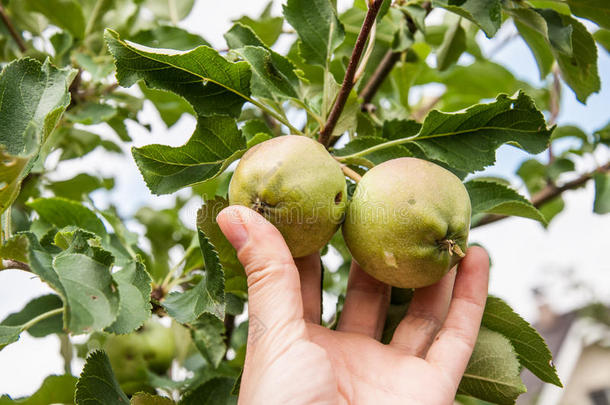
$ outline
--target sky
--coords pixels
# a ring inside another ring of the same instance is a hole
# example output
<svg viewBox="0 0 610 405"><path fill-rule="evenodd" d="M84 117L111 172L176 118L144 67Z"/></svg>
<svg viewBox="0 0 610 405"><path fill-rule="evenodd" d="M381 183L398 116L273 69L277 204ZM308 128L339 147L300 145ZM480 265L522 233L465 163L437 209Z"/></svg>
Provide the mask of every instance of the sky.
<svg viewBox="0 0 610 405"><path fill-rule="evenodd" d="M532 288L544 286L551 306L558 312L567 311L594 298L610 297L610 264L606 254L610 247L610 215L600 216L592 213L594 187L591 183L585 188L565 193L566 209L554 219L547 230L533 220L512 218L472 230L470 240L487 248L493 263L489 292L507 300L516 311L532 322L536 319L536 302L532 293ZM0 394L7 393L15 397L31 394L48 374L63 373L57 336L35 339L24 333L19 341L0 351ZM102 176L117 175L117 190L109 198L99 193L93 196L96 203L102 206L111 201L119 206L123 214L133 214L143 203L163 209L173 203L173 197L151 195L138 172L132 158L95 151L85 159L61 164L56 180L68 178L82 171ZM184 28L201 35L216 47L226 47L222 34L230 28L232 20L245 14L255 18L266 5L266 0L234 1L198 0L192 14L181 24ZM600 93L591 96L586 107L579 103L569 88L564 88L559 124L576 124L589 131L602 127L610 118L610 57L604 50L599 49L599 69L603 87ZM30 274L18 271L0 271L0 319L20 309L31 299L51 290ZM190 137L195 125L193 118L185 116L171 129L166 128L151 105L147 104L140 117L153 126L151 134L134 124L129 124L135 147L153 143L163 143L175 146L181 145ZM521 80L538 83L538 72L532 55L521 40L512 41L495 54L493 59L507 67ZM516 148L504 146L497 152L497 164L483 174L504 175L514 173L521 163L531 157ZM511 35L511 29L502 29L494 40L486 40L482 35L480 43L485 52L495 49L499 41ZM185 222L193 223L199 203L194 201L180 213ZM577 162L577 170L583 173L592 169L596 163L592 159ZM597 151L595 161L602 162L610 161L610 152L606 149ZM106 137L115 137L103 124L95 129ZM508 176L522 192L523 187L514 176ZM434 11L429 18L434 21L443 17ZM73 372L78 373L83 362L76 362ZM339 0L339 7L344 8L352 2ZM280 13L280 1L275 1L274 12ZM566 279L577 283L581 286L575 289Z"/></svg>

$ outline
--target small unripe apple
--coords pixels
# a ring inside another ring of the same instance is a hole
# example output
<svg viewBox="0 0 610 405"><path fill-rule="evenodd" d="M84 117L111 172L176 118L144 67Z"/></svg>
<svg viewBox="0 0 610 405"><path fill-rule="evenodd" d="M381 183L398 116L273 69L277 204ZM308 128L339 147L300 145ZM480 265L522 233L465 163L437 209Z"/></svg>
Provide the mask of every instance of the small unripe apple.
<svg viewBox="0 0 610 405"><path fill-rule="evenodd" d="M128 335L110 335L104 343L104 349L109 357L112 368L121 387L126 394L131 395L140 391L155 392L148 384L147 369L159 375L167 372L173 360L176 349L174 334L171 328L167 328L157 322L151 320L147 322L138 330Z"/></svg>
<svg viewBox="0 0 610 405"><path fill-rule="evenodd" d="M288 135L274 138L259 144L248 150L241 159L232 177L229 188L229 204L246 206L255 210L276 226L284 238L293 256L300 257L311 254L319 250L327 243L338 228L343 218L346 207L347 192L345 179L339 164L321 144L305 136Z"/></svg>
<svg viewBox="0 0 610 405"><path fill-rule="evenodd" d="M366 172L358 184L348 209L343 227L344 239L354 258L366 272L379 280L396 287L407 288L418 288L437 283L466 253L471 211L469 195L459 178L447 170L431 162L414 158L399 158L384 162Z"/></svg>

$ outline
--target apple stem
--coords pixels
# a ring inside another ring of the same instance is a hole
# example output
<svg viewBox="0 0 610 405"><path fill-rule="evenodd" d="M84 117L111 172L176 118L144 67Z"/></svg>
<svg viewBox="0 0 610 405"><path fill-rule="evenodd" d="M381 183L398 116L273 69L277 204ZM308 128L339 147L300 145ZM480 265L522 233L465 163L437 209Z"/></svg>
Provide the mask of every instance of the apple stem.
<svg viewBox="0 0 610 405"><path fill-rule="evenodd" d="M353 180L357 183L362 179L361 175L344 164L342 164L341 166L342 172L343 170L344 175Z"/></svg>
<svg viewBox="0 0 610 405"><path fill-rule="evenodd" d="M442 241L441 240L441 244L445 245L447 248L450 255L451 257L454 253L461 257L461 258L465 257L465 254L456 242L450 239L446 239Z"/></svg>

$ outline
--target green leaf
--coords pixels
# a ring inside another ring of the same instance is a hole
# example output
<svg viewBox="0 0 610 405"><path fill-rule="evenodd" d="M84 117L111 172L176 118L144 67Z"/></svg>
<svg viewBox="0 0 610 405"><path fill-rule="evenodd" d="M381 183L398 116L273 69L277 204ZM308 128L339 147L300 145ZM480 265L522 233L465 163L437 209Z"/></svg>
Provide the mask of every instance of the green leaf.
<svg viewBox="0 0 610 405"><path fill-rule="evenodd" d="M6 317L0 324L3 326L19 326L24 324L40 315L63 306L63 303L60 297L54 294L49 294L32 299L22 310ZM38 338L53 334L63 333L63 326L62 315L59 314L42 320L32 326L27 330L30 335Z"/></svg>
<svg viewBox="0 0 610 405"><path fill-rule="evenodd" d="M575 171L575 165L573 161L567 158L562 157L558 157L553 160L553 162L548 165L547 170L548 177L553 181L557 181L560 175L567 172L571 172Z"/></svg>
<svg viewBox="0 0 610 405"><path fill-rule="evenodd" d="M198 35L193 34L181 28L167 25L162 25L151 29L139 31L131 40L142 45L154 48L161 48L187 51L203 45L207 46L211 46L205 39Z"/></svg>
<svg viewBox="0 0 610 405"><path fill-rule="evenodd" d="M338 18L330 0L288 0L286 5L284 5L283 10L286 21L295 29L301 41L299 48L301 56L309 63L323 66L327 65L334 50L342 43L345 36L344 28Z"/></svg>
<svg viewBox="0 0 610 405"><path fill-rule="evenodd" d="M29 243L28 239L25 235L21 234L14 235L1 246L0 247L0 259L7 259L16 260L24 263L28 261L27 257L29 248Z"/></svg>
<svg viewBox="0 0 610 405"><path fill-rule="evenodd" d="M610 30L602 29L598 29L593 35L594 39L603 47L604 47L606 51L610 53Z"/></svg>
<svg viewBox="0 0 610 405"><path fill-rule="evenodd" d="M0 150L2 161L0 165L0 211L4 211L14 200L18 194L21 180L28 174L43 143L55 127L70 101L68 88L75 74L75 70L68 68L61 70L52 66L48 60L43 64L35 60L26 58L15 61L5 66L0 76L0 123ZM29 97L22 97L25 93Z"/></svg>
<svg viewBox="0 0 610 405"><path fill-rule="evenodd" d="M185 323L193 322L203 314L208 313L212 314L220 319L224 319L225 303L224 278L224 273L217 253L203 232L199 231L199 238L204 260L206 272L201 281L191 289L181 293L174 292L169 294L161 305L167 310L168 314L180 322Z"/></svg>
<svg viewBox="0 0 610 405"><path fill-rule="evenodd" d="M53 24L70 32L75 38L80 39L84 38L86 22L81 5L75 0L25 0L28 9L42 14Z"/></svg>
<svg viewBox="0 0 610 405"><path fill-rule="evenodd" d="M474 350L458 389L458 394L463 394L501 405L513 405L518 396L527 390L521 381L519 364L516 353L509 340L500 333L481 327Z"/></svg>
<svg viewBox="0 0 610 405"><path fill-rule="evenodd" d="M195 1L193 0L174 0L170 1L164 0L144 0L144 5L153 12L157 18L172 21L174 25L188 16L193 8Z"/></svg>
<svg viewBox="0 0 610 405"><path fill-rule="evenodd" d="M466 49L466 34L464 30L461 26L461 21L459 18L446 32L441 46L438 48L436 56L437 67L439 71L444 71L457 62L459 58Z"/></svg>
<svg viewBox="0 0 610 405"><path fill-rule="evenodd" d="M285 98L299 99L299 82L298 78L294 72L294 68L286 59L274 58L274 53L260 46L246 46L235 51L239 55L250 64L253 73L252 88L253 95L266 98L275 99L275 95ZM279 60L288 65L288 70L284 66L276 67L276 62Z"/></svg>
<svg viewBox="0 0 610 405"><path fill-rule="evenodd" d="M502 334L509 339L517 354L520 363L527 368L539 378L543 381L563 387L552 362L552 355L547 346L544 340L532 326L515 313L509 305L499 298L490 295L487 300L483 317L482 325L489 329Z"/></svg>
<svg viewBox="0 0 610 405"><path fill-rule="evenodd" d="M588 142L588 137L586 133L580 128L574 125L565 125L557 127L554 131L552 135L551 140L552 141L562 138L569 137L574 137L579 139L584 142Z"/></svg>
<svg viewBox="0 0 610 405"><path fill-rule="evenodd" d="M428 158L445 163L451 167L468 172L478 171L495 162L495 149L506 142L521 148L530 153L539 153L547 148L551 131L546 128L544 117L530 98L521 92L515 99L504 95L499 95L494 103L474 106L462 113L446 114L434 110L428 114L419 133L413 140L423 151Z"/></svg>
<svg viewBox="0 0 610 405"><path fill-rule="evenodd" d="M62 149L60 160L77 159L89 153L98 147L103 147L106 151L114 153L122 153L121 147L110 141L104 140L98 135L91 132L73 128L73 127L64 126L57 129L50 137L48 141L45 145L45 148Z"/></svg>
<svg viewBox="0 0 610 405"><path fill-rule="evenodd" d="M274 93L284 97L299 99L300 95L299 80L295 72L296 68L290 60L269 48L262 41L251 28L238 23L233 26L224 36L230 48L234 49L241 57L249 63L253 70L252 87L253 94L263 97L275 99Z"/></svg>
<svg viewBox="0 0 610 405"><path fill-rule="evenodd" d="M242 134L249 143L256 135L261 134L266 134L270 136L268 137L273 137L273 132L266 123L259 119L252 119L245 122L241 129Z"/></svg>
<svg viewBox="0 0 610 405"><path fill-rule="evenodd" d="M98 124L109 120L117 114L117 109L114 107L108 104L93 102L88 102L83 104L78 104L77 107L72 109L66 113L66 118L73 122L88 125Z"/></svg>
<svg viewBox="0 0 610 405"><path fill-rule="evenodd" d="M125 394L121 389L112 370L108 356L102 351L95 351L90 354L87 359L84 367L76 386L76 391L74 399L77 405L90 404L96 403L109 405L128 404L129 400Z"/></svg>
<svg viewBox="0 0 610 405"><path fill-rule="evenodd" d="M492 38L500 27L502 22L501 11L501 1L499 0L433 0L432 5L436 7L441 7L470 20L479 26L485 33L488 38Z"/></svg>
<svg viewBox="0 0 610 405"><path fill-rule="evenodd" d="M534 7L539 8L549 8L563 14L571 14L570 9L566 2L559 2L555 0L531 0L530 2Z"/></svg>
<svg viewBox="0 0 610 405"><path fill-rule="evenodd" d="M522 179L526 186L531 196L544 188L547 184L547 167L535 159L530 159L523 162L517 171L517 175Z"/></svg>
<svg viewBox="0 0 610 405"><path fill-rule="evenodd" d="M6 153L3 146L0 146L0 213L4 212L16 199L20 191L21 181L27 173L26 167L30 159L16 156Z"/></svg>
<svg viewBox="0 0 610 405"><path fill-rule="evenodd" d="M218 197L208 201L197 211L197 228L201 230L206 236L218 254L221 265L225 274L225 278L229 279L235 277L245 278L245 273L243 267L237 257L236 251L226 238L220 229L216 221L217 215L230 204L225 198Z"/></svg>
<svg viewBox="0 0 610 405"><path fill-rule="evenodd" d="M161 90L157 90L147 87L143 84L140 84L139 88L147 99L153 103L167 127L171 127L181 118L184 113L189 113L195 116L195 113L191 105L182 97L168 91Z"/></svg>
<svg viewBox="0 0 610 405"><path fill-rule="evenodd" d="M283 17L272 17L271 14L272 1L270 1L259 17L255 19L253 19L247 16L244 16L234 21L250 28L261 40L267 47L274 45L282 32L283 24Z"/></svg>
<svg viewBox="0 0 610 405"><path fill-rule="evenodd" d="M476 61L469 65L465 66L460 65L454 66L441 76L438 81L446 86L446 90L441 99L440 111L458 111L472 106L486 99L493 99L499 94L514 94L521 90L533 98L538 108L542 110L547 109L548 101L548 90L534 88L516 78L511 72L501 65L487 60L482 59Z"/></svg>
<svg viewBox="0 0 610 405"><path fill-rule="evenodd" d="M18 398L13 400L9 400L4 397L0 398L0 405L8 405L12 404L27 405L54 404L66 404L73 403L75 390L77 381L77 378L71 375L49 375L42 383L38 390L29 397Z"/></svg>
<svg viewBox="0 0 610 405"><path fill-rule="evenodd" d="M610 147L610 122L607 124L594 132L594 143L595 145L600 144L609 145Z"/></svg>
<svg viewBox="0 0 610 405"><path fill-rule="evenodd" d="M596 23L601 27L608 29L610 29L610 5L607 0L567 0L568 3L573 14L580 17L588 19Z"/></svg>
<svg viewBox="0 0 610 405"><path fill-rule="evenodd" d="M595 195L594 206L593 211L598 214L606 214L610 212L610 173L597 173L593 176L595 183Z"/></svg>
<svg viewBox="0 0 610 405"><path fill-rule="evenodd" d="M460 172L475 172L495 162L495 150L504 143L509 143L531 153L539 153L546 149L552 131L547 129L544 117L527 95L520 93L515 99L504 95L498 96L495 103L476 105L461 113L449 114L434 110L429 113L417 135L396 139L370 147L359 152L343 155L341 160L363 156L402 144L417 157L423 157L440 163Z"/></svg>
<svg viewBox="0 0 610 405"><path fill-rule="evenodd" d="M547 202L539 207L540 211L545 218L548 224L552 219L564 209L565 204L561 196L559 196Z"/></svg>
<svg viewBox="0 0 610 405"><path fill-rule="evenodd" d="M150 302L150 298L152 290L151 283L151 279L143 264L139 262L131 262L120 270L111 275L118 287L119 295L119 306L117 318L105 331L110 333L121 334L129 333L139 328L151 315L152 306Z"/></svg>
<svg viewBox="0 0 610 405"><path fill-rule="evenodd" d="M419 4L405 4L407 5L399 6L399 8L403 13L411 18L417 29L424 33L426 32L425 21L426 16L427 18L428 11L423 7Z"/></svg>
<svg viewBox="0 0 610 405"><path fill-rule="evenodd" d="M470 196L472 209L472 215L483 213L487 213L512 216L517 216L534 219L546 225L546 220L540 212L525 198L509 187L494 181L474 179L465 183L465 186Z"/></svg>
<svg viewBox="0 0 610 405"><path fill-rule="evenodd" d="M148 187L154 194L164 194L176 191L183 187L214 178L224 171L229 164L242 156L246 149L246 143L235 123L234 119L227 117L199 117L197 127L187 143L179 147L172 147L164 145L149 145L139 148L132 148L133 156Z"/></svg>
<svg viewBox="0 0 610 405"><path fill-rule="evenodd" d="M235 379L226 377L217 377L208 381L192 391L185 394L179 405L233 405L237 404L237 396L232 394L233 387L235 383Z"/></svg>
<svg viewBox="0 0 610 405"><path fill-rule="evenodd" d="M52 266L53 254L41 245L34 233L30 232L25 232L20 234L25 238L24 241L27 241L27 259L26 263L30 265L31 270L41 278L41 280L47 283L55 290L63 296L63 288L58 276ZM57 251L52 252L57 254Z"/></svg>
<svg viewBox="0 0 610 405"><path fill-rule="evenodd" d="M536 61L540 74L540 80L544 79L551 71L552 65L554 61L554 57L550 47L544 35L517 19L515 19L514 23L520 35L525 41L532 53Z"/></svg>
<svg viewBox="0 0 610 405"><path fill-rule="evenodd" d="M118 33L107 29L104 36L111 52L115 58L118 82L125 87L130 87L139 80L144 80L148 86L157 89L172 91L188 100L198 114L204 116L218 114L238 117L244 101L250 101L250 68L246 62L230 62L213 49L206 46L201 46L191 51L187 52L150 48L121 40Z"/></svg>
<svg viewBox="0 0 610 405"><path fill-rule="evenodd" d="M106 251L94 245L96 241L92 239L93 235L78 230L74 232L70 247L53 258L52 265L60 281L64 298L65 307L64 322L65 327L75 334L100 330L112 324L117 318L117 313L119 309L119 294L117 290L117 284L114 280L110 271L112 265L113 257Z"/></svg>
<svg viewBox="0 0 610 405"><path fill-rule="evenodd" d="M561 15L561 19L566 25L569 24L573 27L572 40L573 55L569 56L559 52L553 48L553 52L559 66L562 77L565 81L575 93L579 101L585 104L590 94L599 92L601 85L597 65L597 48L593 38L584 25L575 19L569 16Z"/></svg>
<svg viewBox="0 0 610 405"><path fill-rule="evenodd" d="M8 326L0 325L0 351L9 344L16 342L19 338L21 331L21 326Z"/></svg>
<svg viewBox="0 0 610 405"><path fill-rule="evenodd" d="M114 67L112 61L105 55L102 57L92 56L88 54L80 53L76 53L74 57L81 68L89 73L95 81L101 81L108 78L114 71Z"/></svg>
<svg viewBox="0 0 610 405"><path fill-rule="evenodd" d="M551 9L539 9L534 11L542 16L546 24L546 30L548 37L548 39L553 49L559 53L562 53L569 57L573 56L574 49L572 36L573 32L573 27L569 22L563 19L561 14Z"/></svg>
<svg viewBox="0 0 610 405"><path fill-rule="evenodd" d="M58 197L41 198L28 202L27 205L36 211L41 219L60 228L71 226L75 226L101 236L107 235L106 229L101 221L94 212L78 202Z"/></svg>
<svg viewBox="0 0 610 405"><path fill-rule="evenodd" d="M131 405L173 405L176 403L172 399L156 395L152 395L147 393L137 393L131 397Z"/></svg>
<svg viewBox="0 0 610 405"><path fill-rule="evenodd" d="M199 351L213 367L217 368L224 357L227 349L225 342L225 329L224 322L211 314L204 313L201 317L191 324L191 335L196 347Z"/></svg>
<svg viewBox="0 0 610 405"><path fill-rule="evenodd" d="M102 179L85 173L81 173L70 179L53 182L47 185L46 188L50 189L57 196L72 200L82 201L84 196L88 195L94 191L103 188L109 190L114 187L114 178L106 178Z"/></svg>

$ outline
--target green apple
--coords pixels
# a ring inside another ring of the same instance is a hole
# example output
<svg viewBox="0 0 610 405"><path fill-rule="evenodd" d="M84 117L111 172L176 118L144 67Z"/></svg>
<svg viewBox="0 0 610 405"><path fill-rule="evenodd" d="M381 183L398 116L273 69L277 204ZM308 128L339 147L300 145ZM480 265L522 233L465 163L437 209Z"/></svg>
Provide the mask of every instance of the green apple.
<svg viewBox="0 0 610 405"><path fill-rule="evenodd" d="M147 369L157 374L164 374L171 366L176 350L174 334L171 328L166 328L158 322L151 320L143 325L139 330L127 335L109 335L104 344L104 349L109 357L112 368L119 383L126 394L131 395L140 391L155 392L148 384Z"/></svg>
<svg viewBox="0 0 610 405"><path fill-rule="evenodd" d="M414 158L400 158L387 161L369 170L357 185L353 198L348 208L343 228L344 239L354 258L366 272L379 280L396 287L407 288L418 288L436 283L463 257L467 247L471 210L469 195L459 178L447 170L431 162Z"/></svg>
<svg viewBox="0 0 610 405"><path fill-rule="evenodd" d="M321 144L305 136L288 135L274 138L259 144L248 150L241 159L230 182L229 191L229 204L247 206L257 211L278 228L294 257L302 257L318 251L327 243L338 228L344 216L347 198L346 181L339 164Z"/></svg>

